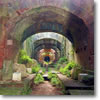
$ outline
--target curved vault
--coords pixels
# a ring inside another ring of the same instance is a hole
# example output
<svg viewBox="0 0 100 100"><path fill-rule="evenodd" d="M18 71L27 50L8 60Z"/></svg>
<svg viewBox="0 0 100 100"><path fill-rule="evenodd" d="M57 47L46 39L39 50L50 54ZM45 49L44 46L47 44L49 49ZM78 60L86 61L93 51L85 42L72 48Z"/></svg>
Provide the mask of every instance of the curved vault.
<svg viewBox="0 0 100 100"><path fill-rule="evenodd" d="M43 38L36 41L34 42L31 42L31 40L29 39L31 44L30 46L31 47L31 51L28 46L28 52L27 52L29 54L30 52L32 53L30 55L31 57L36 59L38 57L39 52L41 49L54 49L56 51L56 58L59 58L61 56L65 55L63 54L64 52L61 51L64 51L63 49L64 49L64 45L60 42L51 38ZM23 48L27 51L27 49L25 47L27 47L27 46L25 46L27 44L26 42L28 41L26 40L25 43L23 44ZM32 38L33 39L33 38ZM28 52L29 52L29 53Z"/></svg>
<svg viewBox="0 0 100 100"><path fill-rule="evenodd" d="M36 33L43 32L56 32L65 36L66 37L76 46L78 45L79 46L80 44L86 45L87 41L88 31L88 29L85 24L83 20L80 18L67 11L60 8L53 7L47 6L49 7L43 7L35 8L31 10L20 16L13 21L13 26L9 32L8 32L9 34L7 35L11 35L11 37L19 41L19 42L23 42L26 38ZM84 43L85 41L85 44Z"/></svg>
<svg viewBox="0 0 100 100"><path fill-rule="evenodd" d="M60 58L59 57L64 55L62 51L63 51L63 45L59 42L52 39L43 39L36 41L34 44L34 48L32 52L33 55L32 56L36 58L38 55L40 50L43 49L54 49L56 52L56 58ZM34 56L34 54L35 54L35 55Z"/></svg>
<svg viewBox="0 0 100 100"><path fill-rule="evenodd" d="M47 49L52 48L56 48L57 46L58 50L56 51L60 51L60 54L58 55L62 56L66 55L64 54L65 48L67 46L67 51L70 49L68 48L73 46L72 45L69 40L62 35L58 34L59 33L49 32L41 32L43 33L38 33L28 38L23 42L23 46L26 51L29 51L27 52L30 57L35 58L34 54L38 54L36 53L42 48L46 48L44 49L49 48ZM66 43L67 41L67 44Z"/></svg>
<svg viewBox="0 0 100 100"><path fill-rule="evenodd" d="M89 32L87 27L82 19L71 13L63 9L51 6L44 6L42 7L35 8L17 17L13 20L14 19L10 20L9 19L8 26L10 22L11 25L12 23L12 28L11 26L9 30L8 28L8 39L9 37L14 40L16 40L15 41L14 45L18 44L17 47L18 48L20 48L20 44L29 37L37 33L42 32L55 32L60 34L64 36L70 40L74 47L75 53L76 51L75 59L77 63L79 63L84 66L88 66L88 61L87 63L88 57L88 52L86 48L84 51L84 53L80 53L83 49L88 47L88 34ZM14 55L13 55L14 57L16 56ZM87 55L87 59L86 57Z"/></svg>

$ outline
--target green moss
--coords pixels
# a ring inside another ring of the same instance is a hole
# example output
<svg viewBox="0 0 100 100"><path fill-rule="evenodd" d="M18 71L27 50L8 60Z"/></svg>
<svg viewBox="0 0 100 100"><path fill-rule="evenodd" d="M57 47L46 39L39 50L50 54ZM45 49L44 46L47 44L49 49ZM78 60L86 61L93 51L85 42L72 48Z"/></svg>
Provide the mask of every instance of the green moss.
<svg viewBox="0 0 100 100"><path fill-rule="evenodd" d="M39 64L36 66L32 67L32 73L38 73L41 68Z"/></svg>
<svg viewBox="0 0 100 100"><path fill-rule="evenodd" d="M61 57L58 61L57 63L62 64L66 62L67 63L68 63L68 59L65 57Z"/></svg>
<svg viewBox="0 0 100 100"><path fill-rule="evenodd" d="M37 74L35 78L34 79L34 83L37 84L44 82L44 79L42 75L41 74Z"/></svg>
<svg viewBox="0 0 100 100"><path fill-rule="evenodd" d="M32 62L32 60L28 55L27 57L27 53L23 50L21 50L19 51L18 62L20 64L26 64Z"/></svg>
<svg viewBox="0 0 100 100"><path fill-rule="evenodd" d="M62 57L56 62L58 63L54 64L53 65L55 69L55 70L59 70L60 66L63 64L67 64L68 63L68 59L66 57Z"/></svg>
<svg viewBox="0 0 100 100"><path fill-rule="evenodd" d="M65 88L62 82L58 77L56 73L48 72L48 77L50 80L51 84L57 87L62 89L61 93L62 92L64 95L66 93Z"/></svg>
<svg viewBox="0 0 100 100"><path fill-rule="evenodd" d="M60 71L63 75L67 75L67 77L70 77L71 75L71 71L65 68L60 67L62 68L59 69L59 73Z"/></svg>
<svg viewBox="0 0 100 100"><path fill-rule="evenodd" d="M48 72L48 77L50 80L51 84L56 86L60 85L60 81L57 75L57 74L50 72Z"/></svg>
<svg viewBox="0 0 100 100"><path fill-rule="evenodd" d="M72 47L69 53L71 54L69 55L74 55L74 51L73 47Z"/></svg>
<svg viewBox="0 0 100 100"><path fill-rule="evenodd" d="M56 77L52 77L54 78L51 78L51 84L54 85L59 85L60 84L60 80Z"/></svg>
<svg viewBox="0 0 100 100"><path fill-rule="evenodd" d="M69 62L65 68L66 69L71 70L73 68L78 66L75 62L71 61L73 62Z"/></svg>
<svg viewBox="0 0 100 100"><path fill-rule="evenodd" d="M32 92L32 88L31 90L30 85L24 85L24 87L21 93L21 95L28 95Z"/></svg>
<svg viewBox="0 0 100 100"><path fill-rule="evenodd" d="M81 69L77 68L76 66L74 69L73 67L71 74L71 78L77 80L78 79L78 75L81 71Z"/></svg>
<svg viewBox="0 0 100 100"><path fill-rule="evenodd" d="M23 88L11 87L0 87L0 95L21 95L21 93Z"/></svg>
<svg viewBox="0 0 100 100"><path fill-rule="evenodd" d="M47 72L46 71L46 68L43 67L41 68L43 73Z"/></svg>
<svg viewBox="0 0 100 100"><path fill-rule="evenodd" d="M48 73L48 78L51 79L56 77L57 78L58 77L55 73L49 72Z"/></svg>
<svg viewBox="0 0 100 100"><path fill-rule="evenodd" d="M64 67L60 67L59 71L63 74L68 76L66 77L70 77L71 75L71 70L74 68L80 68L80 66L74 62L72 62L74 61L70 62L63 68Z"/></svg>

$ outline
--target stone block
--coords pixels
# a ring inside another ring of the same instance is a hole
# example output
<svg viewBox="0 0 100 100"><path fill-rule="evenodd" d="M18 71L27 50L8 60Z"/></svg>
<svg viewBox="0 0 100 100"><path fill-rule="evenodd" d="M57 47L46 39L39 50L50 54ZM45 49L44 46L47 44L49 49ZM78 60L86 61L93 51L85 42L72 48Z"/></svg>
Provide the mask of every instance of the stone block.
<svg viewBox="0 0 100 100"><path fill-rule="evenodd" d="M0 80L2 80L2 70L0 70Z"/></svg>
<svg viewBox="0 0 100 100"><path fill-rule="evenodd" d="M20 72L22 77L26 77L27 75L26 68L24 64L21 64L15 63L13 67L14 72Z"/></svg>
<svg viewBox="0 0 100 100"><path fill-rule="evenodd" d="M77 80L78 79L78 75L81 71L81 69L77 68L73 68L71 71L71 78Z"/></svg>
<svg viewBox="0 0 100 100"><path fill-rule="evenodd" d="M3 59L0 58L0 69L2 69L3 63Z"/></svg>
<svg viewBox="0 0 100 100"><path fill-rule="evenodd" d="M83 79L83 78L89 75L86 73L81 73L78 75L78 79L81 83Z"/></svg>
<svg viewBox="0 0 100 100"><path fill-rule="evenodd" d="M17 72L14 72L12 78L13 81L21 81L21 73Z"/></svg>
<svg viewBox="0 0 100 100"><path fill-rule="evenodd" d="M13 61L11 60L4 60L3 64L2 75L3 80L11 80L12 79L13 67Z"/></svg>
<svg viewBox="0 0 100 100"><path fill-rule="evenodd" d="M31 74L32 72L32 68L27 68L27 72Z"/></svg>
<svg viewBox="0 0 100 100"><path fill-rule="evenodd" d="M7 40L7 45L13 45L13 40Z"/></svg>

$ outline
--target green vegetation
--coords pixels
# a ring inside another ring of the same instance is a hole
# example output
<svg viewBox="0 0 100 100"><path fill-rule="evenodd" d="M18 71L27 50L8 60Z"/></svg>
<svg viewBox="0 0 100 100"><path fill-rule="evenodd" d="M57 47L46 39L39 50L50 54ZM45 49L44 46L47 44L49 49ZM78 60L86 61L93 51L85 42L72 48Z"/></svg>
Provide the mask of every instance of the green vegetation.
<svg viewBox="0 0 100 100"><path fill-rule="evenodd" d="M67 67L66 65L64 69L66 70L66 69L70 70L75 67L77 67L77 64L76 63L72 61L73 62L69 62L67 65Z"/></svg>
<svg viewBox="0 0 100 100"><path fill-rule="evenodd" d="M46 68L44 67L41 68L43 73L47 72L46 71Z"/></svg>
<svg viewBox="0 0 100 100"><path fill-rule="evenodd" d="M32 67L32 73L38 73L39 72L41 68L39 64L36 66Z"/></svg>
<svg viewBox="0 0 100 100"><path fill-rule="evenodd" d="M58 77L55 73L49 72L48 73L48 78L51 79L55 77L57 78Z"/></svg>
<svg viewBox="0 0 100 100"><path fill-rule="evenodd" d="M52 71L52 68L48 67L48 72Z"/></svg>
<svg viewBox="0 0 100 100"><path fill-rule="evenodd" d="M26 64L32 62L32 60L28 55L27 57L27 52L26 54L25 50L20 50L19 52L18 59L18 63L21 64Z"/></svg>
<svg viewBox="0 0 100 100"><path fill-rule="evenodd" d="M62 67L59 69L59 73L60 71L63 75L67 75L67 77L70 77L71 75L71 71L66 68L67 67L63 68Z"/></svg>
<svg viewBox="0 0 100 100"><path fill-rule="evenodd" d="M0 87L0 95L21 95L22 89L23 88L11 87Z"/></svg>
<svg viewBox="0 0 100 100"><path fill-rule="evenodd" d="M50 72L48 72L48 77L50 80L51 84L56 86L60 85L61 82L60 81L57 75L57 74Z"/></svg>
<svg viewBox="0 0 100 100"><path fill-rule="evenodd" d="M24 85L23 91L22 89L21 95L29 95L32 91L32 90L29 86L29 85L25 86Z"/></svg>
<svg viewBox="0 0 100 100"><path fill-rule="evenodd" d="M69 53L71 54L69 55L74 55L74 48L72 47Z"/></svg>
<svg viewBox="0 0 100 100"><path fill-rule="evenodd" d="M51 84L54 85L59 85L60 83L59 79L55 77L51 78Z"/></svg>
<svg viewBox="0 0 100 100"><path fill-rule="evenodd" d="M34 83L37 84L44 82L44 78L43 77L39 72L34 79Z"/></svg>
<svg viewBox="0 0 100 100"><path fill-rule="evenodd" d="M80 66L75 63L75 62L71 61L73 62L69 62L64 68L62 67L60 67L59 71L63 74L68 76L66 77L70 77L71 75L71 71L74 67L75 68Z"/></svg>
<svg viewBox="0 0 100 100"><path fill-rule="evenodd" d="M62 91L65 95L66 91L65 93L65 88L63 84L59 78L58 77L56 73L48 72L48 78L49 78L52 85L62 89Z"/></svg>
<svg viewBox="0 0 100 100"><path fill-rule="evenodd" d="M53 65L57 71L59 69L61 65L66 64L68 63L68 59L65 57L61 57L57 62L57 63Z"/></svg>
<svg viewBox="0 0 100 100"><path fill-rule="evenodd" d="M61 64L66 63L68 63L68 59L65 57L61 57L58 61L57 63Z"/></svg>
<svg viewBox="0 0 100 100"><path fill-rule="evenodd" d="M19 84L14 82L5 84L6 85L1 87L0 85L0 95L29 95L31 92L32 91L29 84L29 80L27 80L23 81L23 83L24 85L20 87L18 86Z"/></svg>

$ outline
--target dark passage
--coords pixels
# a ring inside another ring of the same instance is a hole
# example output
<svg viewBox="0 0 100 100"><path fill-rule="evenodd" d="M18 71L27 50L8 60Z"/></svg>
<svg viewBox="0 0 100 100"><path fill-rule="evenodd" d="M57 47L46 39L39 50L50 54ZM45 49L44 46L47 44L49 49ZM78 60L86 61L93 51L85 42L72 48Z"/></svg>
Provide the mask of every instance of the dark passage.
<svg viewBox="0 0 100 100"><path fill-rule="evenodd" d="M50 62L50 57L48 56L47 55L44 59L44 61L49 62Z"/></svg>

